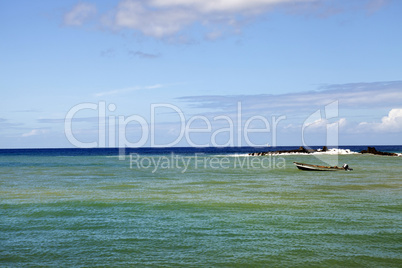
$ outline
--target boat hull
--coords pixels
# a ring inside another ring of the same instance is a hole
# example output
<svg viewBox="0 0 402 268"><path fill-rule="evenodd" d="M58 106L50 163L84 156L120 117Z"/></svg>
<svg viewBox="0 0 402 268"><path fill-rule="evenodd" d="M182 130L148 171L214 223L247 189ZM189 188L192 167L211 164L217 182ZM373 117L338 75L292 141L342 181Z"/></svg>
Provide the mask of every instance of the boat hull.
<svg viewBox="0 0 402 268"><path fill-rule="evenodd" d="M305 171L343 171L341 170L345 171L345 169L341 167L334 166L323 166L307 164L295 162L294 163L298 169Z"/></svg>

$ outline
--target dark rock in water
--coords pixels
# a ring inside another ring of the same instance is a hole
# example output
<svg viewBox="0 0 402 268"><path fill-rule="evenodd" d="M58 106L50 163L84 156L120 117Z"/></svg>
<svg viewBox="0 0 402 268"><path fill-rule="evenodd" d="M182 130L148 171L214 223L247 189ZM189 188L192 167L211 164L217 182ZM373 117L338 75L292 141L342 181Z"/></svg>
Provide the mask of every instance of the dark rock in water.
<svg viewBox="0 0 402 268"><path fill-rule="evenodd" d="M317 151L318 150L310 149L306 149L302 146L300 146L299 149L294 151L294 152L307 153L312 153Z"/></svg>
<svg viewBox="0 0 402 268"><path fill-rule="evenodd" d="M298 149L292 150L273 151L269 152L265 152L249 153L250 156L263 156L275 154L292 153L313 153L318 151L319 150L310 149L306 149L302 146L301 145ZM325 145L321 151L327 151L328 149Z"/></svg>
<svg viewBox="0 0 402 268"><path fill-rule="evenodd" d="M298 151L302 152L306 152L306 149L302 146L300 146L298 150Z"/></svg>
<svg viewBox="0 0 402 268"><path fill-rule="evenodd" d="M368 149L367 150L363 150L359 153L364 154L372 154L377 155L394 156L399 156L395 153L384 152L378 151L374 148L376 147L368 147Z"/></svg>

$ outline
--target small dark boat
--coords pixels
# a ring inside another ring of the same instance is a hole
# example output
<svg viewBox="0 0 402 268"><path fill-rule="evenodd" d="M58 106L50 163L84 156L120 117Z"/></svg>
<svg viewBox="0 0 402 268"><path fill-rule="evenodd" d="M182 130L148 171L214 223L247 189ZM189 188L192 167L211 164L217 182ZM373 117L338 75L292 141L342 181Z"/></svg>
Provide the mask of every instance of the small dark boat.
<svg viewBox="0 0 402 268"><path fill-rule="evenodd" d="M342 170L349 171L354 169L350 169L348 165L346 164L345 163L342 167L334 166L322 166L318 165L306 164L302 163L294 162L298 169L308 171L340 171Z"/></svg>

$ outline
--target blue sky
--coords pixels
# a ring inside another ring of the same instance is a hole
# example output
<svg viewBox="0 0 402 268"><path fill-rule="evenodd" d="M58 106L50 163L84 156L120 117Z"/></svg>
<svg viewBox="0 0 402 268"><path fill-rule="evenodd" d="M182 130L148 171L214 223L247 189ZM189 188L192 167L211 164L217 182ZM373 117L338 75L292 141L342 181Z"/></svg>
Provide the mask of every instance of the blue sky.
<svg viewBox="0 0 402 268"><path fill-rule="evenodd" d="M0 91L0 148L77 147L73 140L89 146L137 146L166 145L181 146L244 145L325 145L335 134L339 145L372 144L402 144L402 22L402 1L388 0L203 0L41 1L0 1ZM73 138L66 133L65 117L73 116L70 127ZM334 104L337 110L329 117L324 110ZM245 128L258 130L245 135ZM94 109L79 104L93 104ZM84 107L73 114L74 107ZM107 108L103 114L102 105Z"/></svg>

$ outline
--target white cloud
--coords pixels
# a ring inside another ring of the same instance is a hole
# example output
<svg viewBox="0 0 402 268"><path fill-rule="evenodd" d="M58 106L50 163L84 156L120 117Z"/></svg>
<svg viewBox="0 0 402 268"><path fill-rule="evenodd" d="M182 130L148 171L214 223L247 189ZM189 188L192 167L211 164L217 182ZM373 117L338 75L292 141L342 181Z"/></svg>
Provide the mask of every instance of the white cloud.
<svg viewBox="0 0 402 268"><path fill-rule="evenodd" d="M340 118L337 123L339 124L340 129L343 129L347 127L348 123L349 122L345 119L347 118Z"/></svg>
<svg viewBox="0 0 402 268"><path fill-rule="evenodd" d="M346 119L347 118L341 118L335 121L326 119L325 118L321 118L311 122L304 123L304 127L309 131L321 131L326 130L330 131L333 129L345 129L348 123ZM285 128L295 127L300 128L300 126L289 125Z"/></svg>
<svg viewBox="0 0 402 268"><path fill-rule="evenodd" d="M220 95L186 96L178 99L191 103L197 108L201 108L227 111L230 110L236 110L237 102L241 101L244 111L252 113L255 112L259 113L284 114L297 114L314 111L322 107L335 101L339 101L339 107L342 109L360 109L389 108L397 106L402 102L402 81L394 81L390 82L356 83L351 84L333 85L323 87L319 90L285 94L271 95L266 94L254 95L232 95L224 96Z"/></svg>
<svg viewBox="0 0 402 268"><path fill-rule="evenodd" d="M114 95L132 92L132 91L143 90L156 89L161 88L164 86L160 84L154 84L156 85L146 86L139 86L126 88L113 90L104 92L95 93L94 95L97 97L101 97L110 95Z"/></svg>
<svg viewBox="0 0 402 268"><path fill-rule="evenodd" d="M126 0L119 3L116 13L115 12L114 26L118 28L128 28L141 31L143 34L158 37L162 37L174 34L190 23L196 20L196 15L190 10L186 10L181 8L156 10L148 6L144 5L143 1Z"/></svg>
<svg viewBox="0 0 402 268"><path fill-rule="evenodd" d="M241 113L244 118L256 115L260 115L270 118L283 116L287 117L279 125L279 129L285 133L298 133L304 127L308 133L323 133L339 130L340 135L364 135L372 133L382 133L386 134L397 133L402 133L402 109L394 109L401 106L402 100L402 81L360 83L326 86L316 91L303 92L275 95L232 95L226 96L218 95L196 96L181 97L180 100L188 103L191 108L203 109L203 115L213 117L222 113L236 119L238 112L238 103L241 102ZM339 105L335 114L328 113L326 107L337 101ZM375 118L384 115L384 110L391 112L380 121L369 123L367 118Z"/></svg>
<svg viewBox="0 0 402 268"><path fill-rule="evenodd" d="M78 3L78 4L74 6L71 10L64 15L64 24L70 26L80 26L84 24L89 19L94 15L96 14L97 10L95 5L87 3Z"/></svg>
<svg viewBox="0 0 402 268"><path fill-rule="evenodd" d="M373 13L380 9L384 6L390 1L388 0L371 0L367 3L366 8L366 9L369 13Z"/></svg>
<svg viewBox="0 0 402 268"><path fill-rule="evenodd" d="M213 40L227 32L240 32L243 25L253 19L266 13L279 8L285 10L289 14L312 14L319 17L326 17L349 10L368 10L374 12L383 7L387 2L386 0L333 1L325 0L120 0L115 8L104 13L100 21L105 26L113 30L130 29L152 37L160 38L175 37L179 40L183 39L183 30L195 24L201 25L203 35L209 40ZM82 2L78 4L65 15L64 22L67 25L80 26L97 12L94 5Z"/></svg>
<svg viewBox="0 0 402 268"><path fill-rule="evenodd" d="M48 130L44 129L34 129L30 131L30 132L22 134L21 136L24 137L36 136L39 135L44 134L48 132Z"/></svg>
<svg viewBox="0 0 402 268"><path fill-rule="evenodd" d="M222 32L220 31L212 31L214 32L207 33L205 37L208 40L215 40L222 36Z"/></svg>
<svg viewBox="0 0 402 268"><path fill-rule="evenodd" d="M319 119L315 121L307 124L305 126L310 128L317 129L324 127L326 127L328 123L328 120L324 119Z"/></svg>
<svg viewBox="0 0 402 268"><path fill-rule="evenodd" d="M252 11L253 12L260 12L268 8L279 5L289 3L312 2L315 0L154 0L150 1L153 6L162 7L186 7L191 9L196 10L201 13L217 13L215 12L233 13L238 12L243 13Z"/></svg>
<svg viewBox="0 0 402 268"><path fill-rule="evenodd" d="M363 135L373 133L379 133L383 134L398 133L398 132L402 134L402 109L396 108L398 109L391 109L387 116L382 117L381 122L362 122L358 123L354 122L351 122L345 118L341 118L333 122L329 120L325 119L318 119L314 121L310 122L304 124L305 131L309 133L322 133L327 130L328 131L339 130L340 133L347 134L352 134ZM297 123L295 124L289 124L281 128L287 131L294 132L300 130L301 125Z"/></svg>
<svg viewBox="0 0 402 268"><path fill-rule="evenodd" d="M401 108L391 109L387 116L384 116L381 121L382 122L361 122L358 126L358 130L365 132L371 131L380 132L393 133L402 131L402 110Z"/></svg>
<svg viewBox="0 0 402 268"><path fill-rule="evenodd" d="M151 0L147 1L131 0L123 0L118 5L111 23L115 29L127 28L139 31L146 35L159 38L174 35L193 23L199 22L205 27L217 24L223 24L229 27L238 27L239 16L254 16L265 12L270 9L286 4L307 3L315 2L317 0ZM215 29L211 29L206 35L208 40L217 36L218 31Z"/></svg>
<svg viewBox="0 0 402 268"><path fill-rule="evenodd" d="M128 53L131 56L137 57L145 59L154 59L160 57L160 54L156 54L148 53L140 51L136 50L138 51L129 50Z"/></svg>
<svg viewBox="0 0 402 268"><path fill-rule="evenodd" d="M116 51L114 49L110 48L108 49L102 50L100 53L101 56L104 57L114 57L116 55Z"/></svg>

